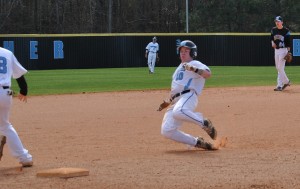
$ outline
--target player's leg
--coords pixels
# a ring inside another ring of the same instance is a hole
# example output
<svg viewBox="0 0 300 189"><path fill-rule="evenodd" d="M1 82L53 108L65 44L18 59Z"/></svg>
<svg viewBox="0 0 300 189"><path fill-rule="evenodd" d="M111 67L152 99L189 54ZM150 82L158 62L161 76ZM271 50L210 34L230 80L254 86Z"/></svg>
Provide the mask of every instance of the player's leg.
<svg viewBox="0 0 300 189"><path fill-rule="evenodd" d="M156 53L151 53L150 51L149 55L150 61L150 70L152 74L154 70L153 69L154 62L153 61L155 54Z"/></svg>
<svg viewBox="0 0 300 189"><path fill-rule="evenodd" d="M197 106L198 102L198 96L194 93L196 92L188 92L190 93L183 94L178 101L175 106L173 110L173 115L175 119L189 122L194 123L201 126L202 128L203 124L203 117L201 113L197 113L195 112L194 111Z"/></svg>
<svg viewBox="0 0 300 189"><path fill-rule="evenodd" d="M156 57L156 53L153 53L152 64L152 71L154 74L155 69Z"/></svg>
<svg viewBox="0 0 300 189"><path fill-rule="evenodd" d="M280 79L282 83L282 85L286 84L290 81L289 80L285 72L285 66L286 60L285 62L284 58L287 53L287 49L282 49L282 51L279 55L279 73Z"/></svg>
<svg viewBox="0 0 300 189"><path fill-rule="evenodd" d="M275 64L277 72L277 84L275 89L273 90L277 91L281 91L282 89L282 85L283 85L281 80L280 73L280 58L278 50L275 50L274 61L275 59Z"/></svg>
<svg viewBox="0 0 300 189"><path fill-rule="evenodd" d="M151 62L151 55L150 57L151 52L150 54L149 52L147 61L148 65L149 73L152 73L151 68L152 67Z"/></svg>
<svg viewBox="0 0 300 189"><path fill-rule="evenodd" d="M169 109L168 109L164 116L162 123L161 130L161 134L165 137L172 140L185 144L187 144L191 146L195 146L197 143L197 138L193 136L183 132L178 129L182 126L182 121L174 119L172 114L173 114L172 108L171 108Z"/></svg>
<svg viewBox="0 0 300 189"><path fill-rule="evenodd" d="M25 162L32 161L32 157L28 152L23 146L21 141L17 133L13 127L11 126L13 125L9 125L5 126L2 126L0 127L1 131L6 137L6 142L9 149L13 157L17 158L20 162Z"/></svg>
<svg viewBox="0 0 300 189"><path fill-rule="evenodd" d="M183 94L179 100L176 104L173 110L173 114L174 118L178 120L190 122L196 124L206 131L209 136L213 139L215 140L217 137L217 131L214 127L211 121L207 119L204 119L202 114L200 112L196 112L194 111L197 106L198 102L198 97L194 92Z"/></svg>
<svg viewBox="0 0 300 189"><path fill-rule="evenodd" d="M17 158L20 162L25 163L30 162L32 161L32 157L24 147L17 133L8 120L9 120L9 113L12 101L12 97L7 95L7 91L0 90L0 133L5 136L6 136L6 143L13 157Z"/></svg>
<svg viewBox="0 0 300 189"><path fill-rule="evenodd" d="M195 137L189 134L183 132L178 129L182 126L182 121L175 119L174 118L172 109L168 109L164 117L161 130L162 135L169 139L185 144L186 144L190 147L203 148L201 149L212 150L216 150L217 148L211 143L206 141L201 137Z"/></svg>

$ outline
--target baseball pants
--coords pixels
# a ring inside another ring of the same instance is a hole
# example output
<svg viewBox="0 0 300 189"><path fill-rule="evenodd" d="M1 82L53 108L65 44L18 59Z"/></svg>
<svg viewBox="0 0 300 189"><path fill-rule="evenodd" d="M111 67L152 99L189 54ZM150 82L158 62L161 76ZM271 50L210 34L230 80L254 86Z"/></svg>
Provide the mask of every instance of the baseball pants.
<svg viewBox="0 0 300 189"><path fill-rule="evenodd" d="M161 130L161 134L167 138L171 139L175 141L193 146L195 146L197 142L197 138L191 135L179 130L183 123L184 122L188 122L196 124L202 128L203 128L203 118L202 114L198 112L194 112L195 108L197 107L198 101L198 97L195 92L191 91L191 92L181 95L178 100L174 99L175 103L169 108L167 110L164 116L162 123Z"/></svg>
<svg viewBox="0 0 300 189"><path fill-rule="evenodd" d="M25 162L32 161L32 157L28 152L23 146L21 141L16 131L8 120L9 120L9 113L11 108L12 102L12 96L7 94L8 93L10 89L2 89L2 87L0 87L0 134L4 136L6 136L6 142L9 149L13 157L17 158L20 162Z"/></svg>
<svg viewBox="0 0 300 189"><path fill-rule="evenodd" d="M289 80L285 72L285 64L286 62L284 58L288 51L287 48L281 48L279 49L275 49L275 63L278 74L277 77L277 87L283 87L283 85L288 83L289 81Z"/></svg>
<svg viewBox="0 0 300 189"><path fill-rule="evenodd" d="M154 72L154 71L156 60L156 53L150 52L149 51L148 58L148 65L149 69L153 74Z"/></svg>

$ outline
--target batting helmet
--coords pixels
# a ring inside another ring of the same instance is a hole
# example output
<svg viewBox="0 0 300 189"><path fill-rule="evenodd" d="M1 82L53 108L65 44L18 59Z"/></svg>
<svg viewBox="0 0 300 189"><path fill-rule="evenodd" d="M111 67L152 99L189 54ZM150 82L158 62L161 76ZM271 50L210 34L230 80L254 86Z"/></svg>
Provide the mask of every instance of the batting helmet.
<svg viewBox="0 0 300 189"><path fill-rule="evenodd" d="M193 59L197 57L197 47L194 42L193 42L189 40L184 40L184 42L183 40L177 48L179 53L181 47L186 47L190 49L190 55Z"/></svg>

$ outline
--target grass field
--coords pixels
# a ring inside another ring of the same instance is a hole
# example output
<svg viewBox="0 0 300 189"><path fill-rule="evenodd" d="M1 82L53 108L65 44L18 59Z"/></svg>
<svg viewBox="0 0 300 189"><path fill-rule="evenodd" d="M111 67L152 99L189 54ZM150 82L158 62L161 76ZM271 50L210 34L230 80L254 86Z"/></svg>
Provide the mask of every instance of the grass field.
<svg viewBox="0 0 300 189"><path fill-rule="evenodd" d="M131 90L142 90L165 89L170 89L171 77L176 67L156 67L156 74L148 74L148 68L144 67L145 68L123 68L101 69L80 69L58 70L50 70L30 71L26 76L29 88L29 95L69 94L75 93L92 92L124 91ZM213 74L211 78L207 80L206 87L221 87L244 86L275 86L277 74L275 67L214 67L210 67ZM286 66L286 73L293 84L300 84L300 66ZM17 81L13 80L13 90L18 91Z"/></svg>

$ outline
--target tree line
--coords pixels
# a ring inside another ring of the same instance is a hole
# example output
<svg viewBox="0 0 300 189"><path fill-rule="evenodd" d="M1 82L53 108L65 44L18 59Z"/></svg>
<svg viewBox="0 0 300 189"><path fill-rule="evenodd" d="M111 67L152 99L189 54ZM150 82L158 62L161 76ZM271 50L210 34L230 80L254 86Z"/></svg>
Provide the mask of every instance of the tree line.
<svg viewBox="0 0 300 189"><path fill-rule="evenodd" d="M205 32L243 32L252 33L269 32L274 25L274 17L280 14L284 20L284 25L288 27L292 32L300 32L300 0L153 0L149 1L143 0L0 0L0 34L61 34L84 33L186 33L186 2L188 2L188 32L192 33Z"/></svg>

